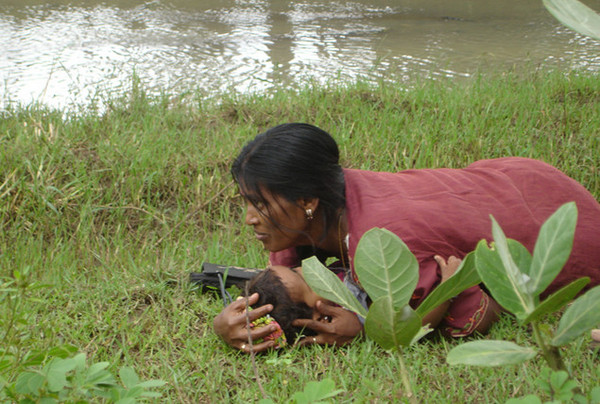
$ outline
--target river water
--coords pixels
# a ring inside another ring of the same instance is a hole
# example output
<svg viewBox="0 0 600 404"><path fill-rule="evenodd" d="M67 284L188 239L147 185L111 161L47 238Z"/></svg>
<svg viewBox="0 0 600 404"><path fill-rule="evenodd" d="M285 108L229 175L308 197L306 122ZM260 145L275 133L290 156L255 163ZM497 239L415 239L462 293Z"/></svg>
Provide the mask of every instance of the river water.
<svg viewBox="0 0 600 404"><path fill-rule="evenodd" d="M577 34L557 22L545 9L541 0L439 0L367 1L159 0L140 2L130 0L98 1L78 1L0 0L0 109L11 103L28 104L34 102L67 109L98 103L127 91L135 74L149 92L176 94L197 91L206 96L228 90L243 92L266 91L275 87L353 80L359 77L373 81L383 76L408 81L415 75L430 77L468 77L478 71L504 70L527 65L600 71L600 42ZM593 10L600 11L600 0L583 0Z"/></svg>

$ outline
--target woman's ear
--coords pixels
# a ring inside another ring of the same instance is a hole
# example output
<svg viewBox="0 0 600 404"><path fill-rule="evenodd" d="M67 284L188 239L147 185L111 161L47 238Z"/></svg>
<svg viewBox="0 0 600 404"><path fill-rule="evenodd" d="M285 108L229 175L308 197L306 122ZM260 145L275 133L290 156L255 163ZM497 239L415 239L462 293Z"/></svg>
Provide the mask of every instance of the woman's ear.
<svg viewBox="0 0 600 404"><path fill-rule="evenodd" d="M303 198L298 200L298 203L301 208L306 211L309 209L314 213L316 210L319 204L319 198Z"/></svg>

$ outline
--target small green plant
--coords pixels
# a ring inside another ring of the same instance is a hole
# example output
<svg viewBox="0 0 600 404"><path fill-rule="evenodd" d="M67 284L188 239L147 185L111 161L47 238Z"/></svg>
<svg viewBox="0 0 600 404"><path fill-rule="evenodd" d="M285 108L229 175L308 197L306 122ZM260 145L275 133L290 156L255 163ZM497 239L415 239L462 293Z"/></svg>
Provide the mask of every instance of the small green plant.
<svg viewBox="0 0 600 404"><path fill-rule="evenodd" d="M294 393L288 403L295 404L315 404L328 402L327 400L339 395L344 390L335 389L335 384L333 380L327 378L320 381L312 381L307 383L303 391ZM275 403L270 399L263 399L258 402L261 404L270 404Z"/></svg>
<svg viewBox="0 0 600 404"><path fill-rule="evenodd" d="M427 326L422 326L422 318L440 304L464 290L480 282L478 275L474 268L473 258L471 253L463 261L455 274L435 289L415 311L410 307L409 302L418 282L418 263L415 257L397 235L385 229L373 228L362 236L357 247L354 263L356 273L362 286L373 301L368 311L364 308L342 283L337 276L327 269L315 256L303 261L303 274L306 281L318 295L341 305L365 318L365 334L383 348L398 352L401 374L407 397L414 402L411 385L401 354L401 349L415 342L432 330Z"/></svg>
<svg viewBox="0 0 600 404"><path fill-rule="evenodd" d="M85 353L77 353L77 347L70 345L63 345L41 350L22 345L23 327L29 324L27 313L22 309L24 301L33 299L28 295L31 291L49 286L30 281L29 266L22 271L13 271L13 277L4 279L0 287L0 303L4 304L8 315L0 321L4 329L3 344L0 348L0 401L18 402L22 404L37 403L49 404L63 402L96 402L100 400L122 404L134 403L147 398L160 397L160 393L148 389L163 386L165 382L158 380L140 381L135 371L128 367L122 367L119 372L122 387L108 369L109 362L100 362L87 365ZM3 376L8 370L13 376Z"/></svg>
<svg viewBox="0 0 600 404"><path fill-rule="evenodd" d="M118 373L123 386L119 385L111 372L105 369L109 366L109 362L100 362L87 365L85 354L80 353L72 357L63 358L59 357L53 357L42 366L24 370L17 377L15 383L4 386L4 395L21 404L42 402L46 404L64 402L86 402L101 399L120 404L134 403L146 398L160 397L160 393L148 390L151 388L163 386L165 382L158 380L141 381L135 371L129 367L122 367Z"/></svg>
<svg viewBox="0 0 600 404"><path fill-rule="evenodd" d="M596 404L600 403L600 387L593 388L587 397L581 394L577 393L577 384L574 380L570 379L568 373L564 371L553 371L549 368L545 366L536 382L541 392L549 397L550 401L542 401L537 395L531 394L524 397L509 399L506 404L545 404L569 402L574 402L584 404ZM600 377L600 369L598 367L597 376Z"/></svg>
<svg viewBox="0 0 600 404"><path fill-rule="evenodd" d="M558 275L570 256L577 219L577 208L572 201L560 207L542 226L532 255L519 243L506 237L497 222L492 216L492 231L494 242L491 246L484 240L480 241L475 252L475 266L482 280L496 301L508 311L514 314L521 325L530 325L538 348L524 347L508 341L481 340L468 342L452 349L447 356L448 363L484 366L495 366L515 364L528 360L541 353L553 373L551 387L566 393L576 386L575 382L563 380L563 375L568 375L568 369L560 354L559 348L571 342L600 323L600 286L591 289L577 299L565 310L554 333L541 320L545 315L559 311L577 295L589 282L589 278L580 278L540 301L540 295Z"/></svg>

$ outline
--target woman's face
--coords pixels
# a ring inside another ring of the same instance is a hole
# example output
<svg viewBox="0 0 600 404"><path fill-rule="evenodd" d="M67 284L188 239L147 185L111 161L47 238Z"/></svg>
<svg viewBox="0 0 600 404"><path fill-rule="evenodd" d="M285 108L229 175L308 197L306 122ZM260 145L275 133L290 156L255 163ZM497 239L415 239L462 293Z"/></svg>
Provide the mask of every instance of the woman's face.
<svg viewBox="0 0 600 404"><path fill-rule="evenodd" d="M246 201L246 212L245 223L249 225L253 226L256 238L263 243L264 248L271 252L275 252L307 243L308 241L305 233L307 229L308 222L305 216L305 212L298 204L291 202L280 196L263 191L264 202L260 201L256 196L241 192Z"/></svg>

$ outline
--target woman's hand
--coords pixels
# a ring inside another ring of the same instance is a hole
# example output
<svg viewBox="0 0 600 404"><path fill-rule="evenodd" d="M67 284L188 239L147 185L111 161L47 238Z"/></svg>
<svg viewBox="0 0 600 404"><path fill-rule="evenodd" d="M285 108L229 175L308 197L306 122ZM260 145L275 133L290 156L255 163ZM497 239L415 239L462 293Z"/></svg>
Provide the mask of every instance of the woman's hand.
<svg viewBox="0 0 600 404"><path fill-rule="evenodd" d="M447 263L444 258L438 255L434 255L434 259L438 264L440 268L441 272L441 282L445 282L449 278L455 273L461 264L462 260L454 256L449 256Z"/></svg>
<svg viewBox="0 0 600 404"><path fill-rule="evenodd" d="M252 352L248 340L248 333L253 341L263 338L276 331L278 329L273 325L269 325L248 331L247 326L246 311L246 307L256 303L259 297L258 293L254 293L248 299L240 298L227 306L217 315L213 321L213 326L215 333L221 337L228 345L248 353ZM248 312L248 322L252 322L272 311L273 306L269 304L261 306ZM276 341L270 340L254 344L252 348L253 352L260 352L269 349L275 345Z"/></svg>
<svg viewBox="0 0 600 404"><path fill-rule="evenodd" d="M301 346L315 344L319 344L336 345L341 346L349 343L362 331L363 327L356 314L343 308L324 301L319 300L316 304L315 310L319 313L321 318L329 317L330 321L323 321L308 319L298 319L291 323L295 326L309 328L317 332L317 335L304 338L297 343Z"/></svg>
<svg viewBox="0 0 600 404"><path fill-rule="evenodd" d="M456 257L452 256L449 257L447 263L444 258L435 254L434 259L440 267L441 275L441 283L442 283L449 279L457 270L461 264L462 260ZM451 304L451 300L447 300L426 314L422 320L423 325L429 324L431 328L436 328L443 318Z"/></svg>

